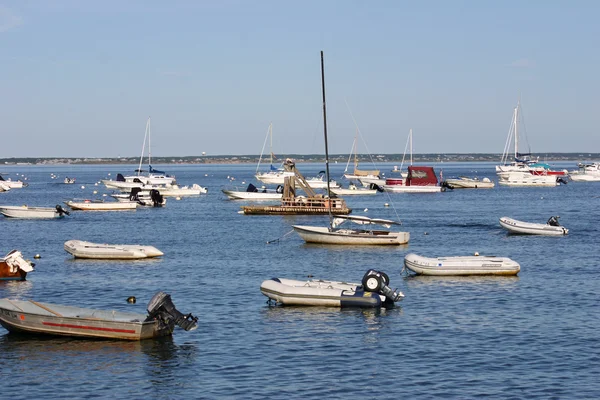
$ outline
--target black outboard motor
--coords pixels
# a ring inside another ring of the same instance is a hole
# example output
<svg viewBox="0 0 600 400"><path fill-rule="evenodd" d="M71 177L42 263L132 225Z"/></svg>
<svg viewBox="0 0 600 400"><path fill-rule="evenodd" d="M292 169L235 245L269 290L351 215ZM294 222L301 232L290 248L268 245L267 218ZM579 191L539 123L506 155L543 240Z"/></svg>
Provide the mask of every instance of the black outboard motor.
<svg viewBox="0 0 600 400"><path fill-rule="evenodd" d="M187 331L193 330L197 328L197 324L198 318L191 314L184 315L175 308L170 295L163 292L157 292L148 303L147 310L149 314L145 321L158 320L167 325L172 327L176 324Z"/></svg>
<svg viewBox="0 0 600 400"><path fill-rule="evenodd" d="M151 189L150 192L151 199L154 207L158 207L162 206L163 201L163 197L157 189Z"/></svg>
<svg viewBox="0 0 600 400"><path fill-rule="evenodd" d="M123 175L119 173L117 175L116 181L120 182L124 182L126 181Z"/></svg>
<svg viewBox="0 0 600 400"><path fill-rule="evenodd" d="M378 191L379 192L384 192L384 189L378 185L374 183L372 183L369 185L369 189L374 189Z"/></svg>
<svg viewBox="0 0 600 400"><path fill-rule="evenodd" d="M560 226L559 221L558 223L559 216L551 216L547 222L547 225L554 226Z"/></svg>
<svg viewBox="0 0 600 400"><path fill-rule="evenodd" d="M276 193L281 194L279 193L283 193L283 189L284 189L282 185L278 185L276 189Z"/></svg>
<svg viewBox="0 0 600 400"><path fill-rule="evenodd" d="M63 209L61 205L56 205L55 208L59 215L62 216L63 214L67 215L71 215L70 214L67 210Z"/></svg>
<svg viewBox="0 0 600 400"><path fill-rule="evenodd" d="M247 186L246 192L258 192L258 189L251 183Z"/></svg>
<svg viewBox="0 0 600 400"><path fill-rule="evenodd" d="M371 269L363 276L362 281L363 287L365 291L374 292L386 296L386 303L390 303L392 304L400 300L405 296L397 289L392 289L388 286L389 282L389 278L387 274L383 272Z"/></svg>
<svg viewBox="0 0 600 400"><path fill-rule="evenodd" d="M133 187L130 192L130 196L129 197L130 201L139 201L139 193L141 192L141 188L137 187Z"/></svg>

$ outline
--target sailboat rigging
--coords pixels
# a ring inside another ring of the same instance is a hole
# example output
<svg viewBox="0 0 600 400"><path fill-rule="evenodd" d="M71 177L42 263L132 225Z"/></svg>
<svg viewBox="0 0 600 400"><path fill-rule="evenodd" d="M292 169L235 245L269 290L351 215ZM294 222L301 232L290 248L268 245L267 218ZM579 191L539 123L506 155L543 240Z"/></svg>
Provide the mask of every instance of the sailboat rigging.
<svg viewBox="0 0 600 400"><path fill-rule="evenodd" d="M396 245L408 243L410 234L407 232L392 232L385 230L359 229L340 229L338 224L344 220L351 220L357 221L361 224L383 224L389 226L393 224L400 224L394 221L371 219L367 217L354 217L334 215L332 211L330 200L328 209L329 221L328 227L316 226L294 225L294 229L307 243L354 245ZM324 132L325 156L327 187L327 195L331 199L331 189L329 185L329 161L327 131L326 106L324 71L324 54L321 50L321 72L323 112Z"/></svg>

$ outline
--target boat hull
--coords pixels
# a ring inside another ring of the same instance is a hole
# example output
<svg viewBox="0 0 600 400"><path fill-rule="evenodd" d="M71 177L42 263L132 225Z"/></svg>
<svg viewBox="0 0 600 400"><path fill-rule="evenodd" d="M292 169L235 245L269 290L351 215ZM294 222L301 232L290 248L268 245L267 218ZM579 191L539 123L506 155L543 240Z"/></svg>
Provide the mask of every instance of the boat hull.
<svg viewBox="0 0 600 400"><path fill-rule="evenodd" d="M60 218L64 216L57 212L56 208L37 207L17 206L2 206L0 209L0 213L7 217L11 218L32 219L47 219Z"/></svg>
<svg viewBox="0 0 600 400"><path fill-rule="evenodd" d="M347 245L399 245L408 243L410 236L408 232L371 231L365 230L361 230L341 229L330 231L328 227L307 226L296 225L292 226L302 239L309 243Z"/></svg>
<svg viewBox="0 0 600 400"><path fill-rule="evenodd" d="M282 193L268 192L264 193L259 191L260 192L256 192L238 191L232 190L222 189L222 191L229 199L234 200L253 200L257 201L266 200L280 200L282 197Z"/></svg>
<svg viewBox="0 0 600 400"><path fill-rule="evenodd" d="M131 210L135 210L138 204L135 202L96 202L92 201L86 202L81 202L67 201L64 203L74 210L91 211L114 211Z"/></svg>
<svg viewBox="0 0 600 400"><path fill-rule="evenodd" d="M376 293L363 291L358 284L340 282L311 280L307 281L302 281L278 278L263 281L260 288L262 294L282 305L307 306L336 307L363 307L368 308L381 307L386 298Z"/></svg>
<svg viewBox="0 0 600 400"><path fill-rule="evenodd" d="M0 280L14 280L25 281L28 273L34 270L34 264L24 259L19 251L13 250L3 257L0 257Z"/></svg>
<svg viewBox="0 0 600 400"><path fill-rule="evenodd" d="M76 240L70 240L64 243L64 249L76 258L95 259L139 259L159 257L165 254L153 246L133 245L122 245L100 244Z"/></svg>
<svg viewBox="0 0 600 400"><path fill-rule="evenodd" d="M333 193L340 196L355 195L374 195L378 192L377 191L376 189L366 189L356 188L352 189L344 188L334 188L330 189Z"/></svg>
<svg viewBox="0 0 600 400"><path fill-rule="evenodd" d="M30 301L0 299L0 324L10 332L26 333L33 334L66 336L84 338L132 340L140 340L169 335L173 332L169 327L161 327L157 320L145 322L146 315L113 311L106 311L41 303Z"/></svg>
<svg viewBox="0 0 600 400"><path fill-rule="evenodd" d="M409 186L403 185L384 185L383 188L384 191L394 193L436 193L442 191L442 187L438 186L430 186L422 185L424 186L414 185Z"/></svg>
<svg viewBox="0 0 600 400"><path fill-rule="evenodd" d="M476 256L463 256L451 257L429 258L410 253L405 256L404 261L405 267L410 270L419 275L440 276L459 276L482 275L512 276L517 275L520 270L520 265L511 259L502 257Z"/></svg>
<svg viewBox="0 0 600 400"><path fill-rule="evenodd" d="M554 226L546 224L534 223L525 222L506 217L499 218L499 224L513 234L539 235L552 236L563 236L568 234L568 229L562 226Z"/></svg>
<svg viewBox="0 0 600 400"><path fill-rule="evenodd" d="M463 178L465 179L454 179L450 178L445 181L446 185L453 189L472 188L492 188L496 185L490 180L486 181L475 179Z"/></svg>

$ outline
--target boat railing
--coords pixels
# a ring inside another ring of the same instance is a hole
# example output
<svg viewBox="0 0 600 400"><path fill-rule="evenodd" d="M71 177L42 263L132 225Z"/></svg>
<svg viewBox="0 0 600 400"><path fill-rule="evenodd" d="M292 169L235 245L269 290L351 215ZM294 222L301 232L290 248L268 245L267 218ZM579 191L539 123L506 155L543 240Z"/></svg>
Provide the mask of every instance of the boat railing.
<svg viewBox="0 0 600 400"><path fill-rule="evenodd" d="M341 209L345 208L345 201L341 199L319 198L303 197L294 197L290 198L286 198L282 199L282 207L296 207L319 208L329 208L330 206L334 209Z"/></svg>

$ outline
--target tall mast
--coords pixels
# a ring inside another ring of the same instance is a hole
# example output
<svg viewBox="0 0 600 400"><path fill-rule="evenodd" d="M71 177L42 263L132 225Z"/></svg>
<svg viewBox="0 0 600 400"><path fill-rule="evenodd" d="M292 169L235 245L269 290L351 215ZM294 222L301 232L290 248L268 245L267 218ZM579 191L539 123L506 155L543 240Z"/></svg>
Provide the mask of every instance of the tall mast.
<svg viewBox="0 0 600 400"><path fill-rule="evenodd" d="M150 121L150 117L149 117L147 122L148 132L148 143L149 147L148 160L149 170L151 166L151 140ZM149 172L150 174L150 171Z"/></svg>
<svg viewBox="0 0 600 400"><path fill-rule="evenodd" d="M329 210L330 223L330 227L331 225L332 216L331 211L331 202L330 179L329 167L328 148L327 132L326 109L325 87L324 76L324 54L321 50L321 64L322 86L323 112L324 131L325 153L326 172L327 188L327 194L330 200L328 203L329 205L328 212Z"/></svg>
<svg viewBox="0 0 600 400"><path fill-rule="evenodd" d="M515 147L514 151L515 153L515 159L519 158L518 157L518 111L520 103L520 100L515 108L514 115L514 129L515 141L514 139Z"/></svg>
<svg viewBox="0 0 600 400"><path fill-rule="evenodd" d="M143 144L140 160L137 172L139 177L141 172L141 168L143 160L143 156L145 151L145 145L147 136L148 138L149 133L150 117L149 117L147 121L145 132L145 134Z"/></svg>
<svg viewBox="0 0 600 400"><path fill-rule="evenodd" d="M410 164L412 167L413 163L413 144L412 139L413 137L412 132L412 127L409 132L410 142Z"/></svg>
<svg viewBox="0 0 600 400"><path fill-rule="evenodd" d="M271 167L273 163L273 159L272 142L272 121L269 126L270 140L270 161Z"/></svg>

